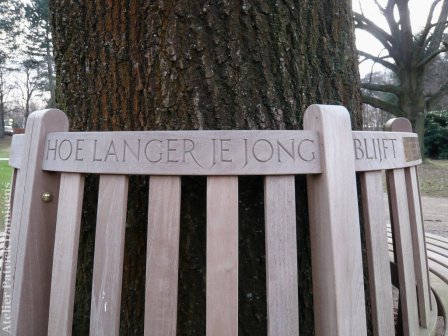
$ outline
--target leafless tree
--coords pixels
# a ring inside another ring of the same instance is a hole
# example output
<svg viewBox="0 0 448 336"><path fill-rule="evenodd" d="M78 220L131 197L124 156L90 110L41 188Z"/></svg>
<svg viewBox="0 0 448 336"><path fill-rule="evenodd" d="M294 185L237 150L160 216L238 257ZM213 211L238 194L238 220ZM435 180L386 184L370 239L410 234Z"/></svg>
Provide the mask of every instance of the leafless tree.
<svg viewBox="0 0 448 336"><path fill-rule="evenodd" d="M416 132L420 135L420 143L423 150L424 119L427 111L448 93L448 79L434 93L424 93L424 77L430 63L439 55L448 51L448 42L443 40L444 34L448 26L448 0L433 0L430 8L425 27L419 32L413 32L410 19L409 0L389 0L385 1L373 0L386 20L389 29L384 29L377 24L364 12L354 13L355 27L366 31L378 40L383 46L386 52L384 56L373 55L358 49L359 56L366 59L382 65L394 73L397 79L396 84L381 84L373 82L365 82L360 85L365 89L362 96L363 102L391 113L396 116L402 116L410 119ZM380 99L374 92L382 92L394 95L397 99Z"/></svg>

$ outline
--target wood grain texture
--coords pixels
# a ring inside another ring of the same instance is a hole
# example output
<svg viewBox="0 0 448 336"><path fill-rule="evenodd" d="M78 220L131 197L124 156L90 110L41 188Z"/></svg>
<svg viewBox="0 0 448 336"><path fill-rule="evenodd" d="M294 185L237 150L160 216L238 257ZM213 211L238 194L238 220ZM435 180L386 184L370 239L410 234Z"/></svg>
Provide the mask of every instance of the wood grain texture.
<svg viewBox="0 0 448 336"><path fill-rule="evenodd" d="M444 317L445 321L448 320L448 287L445 281L434 274L430 273L431 288L434 295L437 299L437 301L433 299L432 302L437 302L439 311L442 315ZM446 336L448 331L445 329L445 336Z"/></svg>
<svg viewBox="0 0 448 336"><path fill-rule="evenodd" d="M150 179L149 196L147 253L146 274L145 315L145 336L176 336L178 280L179 248L181 184L180 177L164 177L152 176Z"/></svg>
<svg viewBox="0 0 448 336"><path fill-rule="evenodd" d="M116 174L171 175L237 175L317 173L321 171L316 132L308 131L164 131L142 132L113 132L53 133L47 137L46 150L42 168L46 170Z"/></svg>
<svg viewBox="0 0 448 336"><path fill-rule="evenodd" d="M320 167L317 134L310 131L215 131L115 132L72 132L48 134L43 168L47 170L91 173L173 175L222 175L289 174L320 173ZM421 163L420 153L409 156L410 144L418 144L417 135L409 132L358 132L353 133L354 158L356 171L365 171L398 168L413 166Z"/></svg>
<svg viewBox="0 0 448 336"><path fill-rule="evenodd" d="M417 286L418 303L420 323L420 326L427 327L430 320L431 312L431 296L429 282L429 277L427 261L425 236L424 232L422 211L419 187L417 177L417 167L411 167L404 170L405 174L406 185L409 209L410 217L410 225L412 238L414 258L414 263Z"/></svg>
<svg viewBox="0 0 448 336"><path fill-rule="evenodd" d="M386 131L395 132L412 132L412 127L411 123L408 119L401 117L397 117L399 118L393 118L387 121L384 127Z"/></svg>
<svg viewBox="0 0 448 336"><path fill-rule="evenodd" d="M305 113L304 128L319 131L321 147L321 158L324 170L322 174L308 176L308 195L309 201L313 288L314 297L315 327L316 335L367 335L362 259L355 170L353 157L354 157L350 120L347 110L340 106L332 106L312 105Z"/></svg>
<svg viewBox="0 0 448 336"><path fill-rule="evenodd" d="M273 336L299 335L298 306L298 288L297 255L296 220L295 203L295 181L294 176L266 176L265 181L265 217L266 225L265 229L266 239L267 295L268 335Z"/></svg>
<svg viewBox="0 0 448 336"><path fill-rule="evenodd" d="M417 288L419 318L420 324L424 327L428 326L431 316L431 296L429 286L429 277L425 238L423 226L423 219L419 188L418 184L417 167L410 167L404 170L409 209L409 216L411 228L415 272ZM412 126L409 120L404 118L395 118L388 121L385 126L386 130L395 134L399 132L412 132Z"/></svg>
<svg viewBox="0 0 448 336"><path fill-rule="evenodd" d="M21 164L21 161L24 154L24 150L25 134L17 134L12 137L10 150L9 165L14 168L19 169Z"/></svg>
<svg viewBox="0 0 448 336"><path fill-rule="evenodd" d="M418 139L417 134L408 132L380 132L352 131L353 139L355 166L356 171L372 171L388 169L393 169L407 167L418 165L422 162L420 153L415 146L418 146Z"/></svg>
<svg viewBox="0 0 448 336"><path fill-rule="evenodd" d="M418 335L419 325L418 309L416 291L416 282L414 264L412 239L411 234L408 202L407 198L404 169L389 170L386 173L389 195L392 227L394 235L394 251L396 255L399 274L400 303L402 308L403 318L403 330L406 335Z"/></svg>
<svg viewBox="0 0 448 336"><path fill-rule="evenodd" d="M206 334L217 336L238 336L238 177L207 177L207 236L206 285Z"/></svg>
<svg viewBox="0 0 448 336"><path fill-rule="evenodd" d="M417 335L424 336L431 336L435 335L438 320L437 315L440 314L445 317L447 316L448 290L448 267L447 269L448 261L443 261L442 264L429 259L430 276L431 290L432 290L430 302L433 304L433 308L430 312L427 327L420 326L420 333ZM388 245L390 253L391 263L393 260L393 242L391 238L391 231L388 229ZM447 331L443 334L446 335Z"/></svg>
<svg viewBox="0 0 448 336"><path fill-rule="evenodd" d="M1 252L1 270L0 279L2 286L0 286L0 314L9 307L11 303L10 300L12 296L12 291L11 287L6 285L12 283L10 278L11 274L11 248L10 244L11 236L11 217L13 209L14 194L16 185L18 169L13 169L10 188L9 201L7 205L5 203L5 209L6 213L4 214L5 222L3 248Z"/></svg>
<svg viewBox="0 0 448 336"><path fill-rule="evenodd" d="M55 239L55 253L53 261L53 270L52 274L49 318L48 335L71 335L72 331L73 312L79 241L84 185L84 175L73 173L62 173L61 178L60 193L58 205Z"/></svg>
<svg viewBox="0 0 448 336"><path fill-rule="evenodd" d="M2 314L2 323L6 322L11 328L11 333L15 335L29 335L46 334L48 326L48 316L53 248L57 201L59 186L59 174L43 172L41 166L45 140L47 132L64 131L68 130L68 120L64 113L55 109L33 112L28 119L21 161L14 195L13 212L11 227L11 277L14 281L12 297L12 318L9 322L4 320L6 315ZM50 192L53 196L53 201L49 203L42 202L41 196L43 192ZM45 244L36 244L36 242L45 242Z"/></svg>
<svg viewBox="0 0 448 336"><path fill-rule="evenodd" d="M393 305L391 277L390 272L387 233L383 195L382 176L381 171L362 173L360 177L364 217L365 233L368 264L370 293L372 308L372 321L374 335L380 336L385 335L394 335Z"/></svg>
<svg viewBox="0 0 448 336"><path fill-rule="evenodd" d="M128 186L128 177L119 175L102 175L100 178L94 258L93 281L91 307L90 330L90 335L99 335L110 336L119 334L120 311L122 282L122 273L124 250L124 245Z"/></svg>

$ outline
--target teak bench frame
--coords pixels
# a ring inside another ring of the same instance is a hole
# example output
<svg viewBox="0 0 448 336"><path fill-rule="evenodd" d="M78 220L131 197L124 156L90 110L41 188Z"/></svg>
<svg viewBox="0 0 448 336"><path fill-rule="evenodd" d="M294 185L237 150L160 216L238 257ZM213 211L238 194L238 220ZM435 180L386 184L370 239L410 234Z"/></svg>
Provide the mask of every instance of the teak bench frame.
<svg viewBox="0 0 448 336"><path fill-rule="evenodd" d="M394 329L390 257L394 260L397 268L404 335L433 335L437 312L443 311L443 293L447 286L439 272L439 282L434 285L438 299L434 298L430 287L416 166L421 162L417 137L412 133L408 122L400 118L389 124L390 132L352 132L348 111L339 106L312 105L304 115L304 131L210 131L144 132L68 132L68 122L64 113L55 109L35 112L29 116L25 136L14 136L10 164L15 168L10 241L4 274L2 328L9 327L12 335L70 335L71 331L84 179L86 173L100 174L91 310L90 331L91 335L118 335L128 178L130 174L150 175L148 222L144 335L176 335L180 190L180 175L207 175L206 334L211 335L238 335L238 175L264 175L265 210L268 336L298 335L298 288L294 175L307 173L315 323L316 335L367 335L364 279L361 246L360 215L364 223L373 329L375 335L394 335ZM392 225L391 232L386 226L381 170L386 170ZM356 171L360 178L363 214L359 215ZM448 244L438 241L438 250L446 251Z"/></svg>

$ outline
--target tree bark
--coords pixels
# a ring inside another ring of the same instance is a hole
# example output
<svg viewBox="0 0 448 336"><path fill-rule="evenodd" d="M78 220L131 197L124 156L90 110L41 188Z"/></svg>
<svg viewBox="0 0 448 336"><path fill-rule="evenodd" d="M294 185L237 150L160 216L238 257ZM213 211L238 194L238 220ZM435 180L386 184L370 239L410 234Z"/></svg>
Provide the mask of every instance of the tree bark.
<svg viewBox="0 0 448 336"><path fill-rule="evenodd" d="M361 112L356 52L354 47L351 5L349 0L273 1L208 1L164 0L82 1L50 0L57 74L56 97L58 107L68 113L73 130L225 129L301 129L303 112L311 103L344 104L352 112L354 126L361 126ZM205 264L205 183L203 178L183 179L183 195L180 258L178 335L205 335L205 301L204 286ZM240 179L240 297L240 335L266 335L265 273L262 184L258 177ZM143 308L146 237L145 213L147 209L146 200L141 197L149 186L146 178L134 178L130 188L120 329L123 335L141 335L143 328ZM88 183L82 227L75 305L74 334L87 334L90 305L91 269L95 221L95 181ZM298 194L298 226L301 315L301 326L307 336L313 334L311 279L306 202L306 191ZM305 179L297 179L298 190L305 190Z"/></svg>

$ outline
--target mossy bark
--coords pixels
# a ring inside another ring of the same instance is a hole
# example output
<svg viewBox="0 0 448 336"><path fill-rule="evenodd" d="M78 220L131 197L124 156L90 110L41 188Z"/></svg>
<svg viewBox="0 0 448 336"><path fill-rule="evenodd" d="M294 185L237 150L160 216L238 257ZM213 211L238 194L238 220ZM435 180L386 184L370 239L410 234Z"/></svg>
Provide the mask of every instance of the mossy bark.
<svg viewBox="0 0 448 336"><path fill-rule="evenodd" d="M344 104L352 113L354 125L359 127L361 115L358 76L350 0L266 1L214 1L160 0L86 1L50 0L57 71L57 105L69 115L72 129L79 130L222 129L301 129L303 111L312 103ZM257 177L240 179L240 335L266 334L265 281L262 182ZM183 195L187 196L182 208L178 335L205 335L205 299L204 290L205 258L204 180L200 178L183 179ZM131 182L126 240L121 325L122 335L142 335L146 236L145 214L147 210L146 200L141 198L148 186L147 178L136 178ZM83 217L74 324L74 334L87 334L89 322L91 258L94 235L96 182L87 184L87 199ZM312 335L312 309L310 264L304 179L298 179L298 226L301 320L303 334Z"/></svg>

